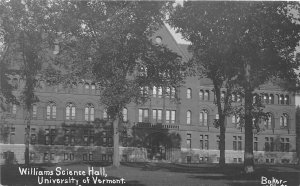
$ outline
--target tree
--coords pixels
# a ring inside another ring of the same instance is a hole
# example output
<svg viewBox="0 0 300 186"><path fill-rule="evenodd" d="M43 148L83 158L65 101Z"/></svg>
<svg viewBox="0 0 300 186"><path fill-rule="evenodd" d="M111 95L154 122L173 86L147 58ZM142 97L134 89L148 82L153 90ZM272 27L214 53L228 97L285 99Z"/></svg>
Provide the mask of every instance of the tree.
<svg viewBox="0 0 300 186"><path fill-rule="evenodd" d="M1 18L0 16L1 24L1 38L3 39L2 44L4 48L1 60L1 66L11 70L9 72L15 73L20 75L25 84L21 94L20 101L26 112L25 123L26 123L25 146L25 164L29 164L29 137L31 117L32 104L37 101L37 97L34 94L34 90L36 86L36 77L41 67L41 61L45 61L47 58L48 50L50 47L49 42L46 32L48 29L46 17L49 12L47 4L44 2L40 2L27 0L25 1L0 1ZM3 78L1 76L1 89L3 85ZM5 70L2 67L0 71ZM5 73L1 73L3 77Z"/></svg>
<svg viewBox="0 0 300 186"><path fill-rule="evenodd" d="M192 42L192 47L195 58L201 60L199 63L208 64L215 63L209 66L202 65L210 72L217 73L221 73L221 77L229 77L229 79L237 79L233 83L242 89L245 98L244 107L245 135L245 143L244 164L246 172L252 172L254 167L253 154L253 124L252 119L257 116L257 112L253 112L254 108L252 94L254 90L272 78L280 78L287 81L296 86L297 76L293 70L298 68L299 64L295 57L295 49L299 40L299 31L300 27L296 24L296 20L291 10L298 8L296 3L280 2L202 2L185 2L182 7L178 7L170 19L173 24L184 37ZM210 68L215 65L220 66L221 70L218 68Z"/></svg>
<svg viewBox="0 0 300 186"><path fill-rule="evenodd" d="M53 72L53 76L60 74L63 78L65 82L70 83L76 79L89 79L96 82L101 91L99 101L107 108L107 112L113 125L114 140L114 152L113 165L119 167L119 126L122 122L122 110L129 102L144 103L149 97L148 91L151 86L166 87L177 86L182 79L183 64L179 58L179 56L168 49L163 45L155 45L150 38L155 30L157 30L163 23L166 13L173 3L168 2L134 2L130 1L114 2L83 1L79 2L68 1L53 3L53 8L61 7L64 10L60 12L56 23L60 33L58 38L59 42L60 50L57 56L58 65L64 68L56 68L50 65L48 72Z"/></svg>
<svg viewBox="0 0 300 186"><path fill-rule="evenodd" d="M299 127L300 119L300 107L298 106L297 105L296 112L296 148L298 161L298 165L300 165L300 125Z"/></svg>

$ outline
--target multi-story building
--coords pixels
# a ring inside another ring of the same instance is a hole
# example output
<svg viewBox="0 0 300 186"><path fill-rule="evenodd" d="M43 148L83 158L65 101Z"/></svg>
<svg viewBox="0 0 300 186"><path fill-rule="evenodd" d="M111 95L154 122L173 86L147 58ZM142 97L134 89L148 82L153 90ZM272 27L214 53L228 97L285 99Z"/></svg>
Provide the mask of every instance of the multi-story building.
<svg viewBox="0 0 300 186"><path fill-rule="evenodd" d="M131 103L123 110L124 120L120 133L120 154L122 161L138 161L163 160L173 162L193 163L218 162L219 156L219 130L213 126L214 120L218 118L212 82L207 78L187 77L182 87L171 87L167 88L155 87L148 88L151 99L142 105ZM30 158L32 162L58 162L81 161L112 161L113 145L112 131L105 108L99 102L99 91L96 83L88 81L75 82L67 88L61 85L57 86L48 86L46 81L40 80L35 92L40 101L32 105L32 118L30 118ZM296 163L296 146L295 97L293 93L283 91L272 82L258 88L256 95L261 97L265 105L265 112L269 112L269 119L261 122L261 131L253 136L255 160L258 163ZM1 146L0 150L2 163L9 157L13 157L19 164L24 162L26 124L25 113L21 105L11 104L10 109L5 113L1 113ZM239 117L231 116L226 119L226 163L242 163L245 137L243 128L239 126ZM178 44L165 26L154 34L153 38L154 42L160 42L166 45L172 50L182 56L182 60L188 60L190 56L186 45ZM15 94L22 88L22 80L15 76L11 76L11 82L15 88ZM241 105L243 101L239 95L233 95L232 100Z"/></svg>

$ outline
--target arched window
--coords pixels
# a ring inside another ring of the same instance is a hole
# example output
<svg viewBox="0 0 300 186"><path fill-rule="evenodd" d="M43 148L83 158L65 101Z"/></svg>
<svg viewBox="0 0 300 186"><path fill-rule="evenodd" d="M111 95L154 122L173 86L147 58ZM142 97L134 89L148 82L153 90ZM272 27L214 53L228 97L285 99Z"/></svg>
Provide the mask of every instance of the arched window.
<svg viewBox="0 0 300 186"><path fill-rule="evenodd" d="M175 87L171 87L171 98L175 98L176 91Z"/></svg>
<svg viewBox="0 0 300 186"><path fill-rule="evenodd" d="M94 116L95 112L93 104L89 103L88 103L85 108L85 121L94 121Z"/></svg>
<svg viewBox="0 0 300 186"><path fill-rule="evenodd" d="M289 102L289 96L287 94L284 99L286 105L287 104L288 106Z"/></svg>
<svg viewBox="0 0 300 186"><path fill-rule="evenodd" d="M171 94L171 90L170 87L166 87L166 97L169 98L170 98Z"/></svg>
<svg viewBox="0 0 300 186"><path fill-rule="evenodd" d="M85 90L89 90L90 86L89 83L85 83Z"/></svg>
<svg viewBox="0 0 300 186"><path fill-rule="evenodd" d="M265 94L263 95L264 103L269 104L269 98L268 94Z"/></svg>
<svg viewBox="0 0 300 186"><path fill-rule="evenodd" d="M155 86L153 86L152 93L153 97L156 97L157 95L157 87Z"/></svg>
<svg viewBox="0 0 300 186"><path fill-rule="evenodd" d="M53 102L49 102L46 107L46 119L56 119L56 104Z"/></svg>
<svg viewBox="0 0 300 186"><path fill-rule="evenodd" d="M264 125L266 129L271 129L272 127L272 114L271 113L267 113L268 116L267 117L264 121Z"/></svg>
<svg viewBox="0 0 300 186"><path fill-rule="evenodd" d="M92 83L91 86L91 90L95 90L96 88L95 83Z"/></svg>
<svg viewBox="0 0 300 186"><path fill-rule="evenodd" d="M284 95L280 95L279 99L279 103L282 104L284 104Z"/></svg>
<svg viewBox="0 0 300 186"><path fill-rule="evenodd" d="M188 99L191 99L192 97L192 92L191 88L189 88L188 87L187 92L186 98Z"/></svg>
<svg viewBox="0 0 300 186"><path fill-rule="evenodd" d="M191 124L191 115L192 115L191 111L187 111L187 117L186 115L187 123L187 124Z"/></svg>
<svg viewBox="0 0 300 186"><path fill-rule="evenodd" d="M200 125L202 125L207 126L208 120L208 114L207 110L203 110L199 113L199 117Z"/></svg>
<svg viewBox="0 0 300 186"><path fill-rule="evenodd" d="M274 96L275 95L271 94L269 96L269 102L270 104L274 104Z"/></svg>
<svg viewBox="0 0 300 186"><path fill-rule="evenodd" d="M280 118L280 127L282 128L286 128L288 125L288 116L285 112Z"/></svg>
<svg viewBox="0 0 300 186"><path fill-rule="evenodd" d="M76 108L74 104L70 102L70 104L69 102L66 106L66 120L73 120L75 119L76 109Z"/></svg>
<svg viewBox="0 0 300 186"><path fill-rule="evenodd" d="M157 92L158 90L157 95L158 93L158 98L161 98L162 96L162 87L158 87Z"/></svg>
<svg viewBox="0 0 300 186"><path fill-rule="evenodd" d="M206 90L204 93L204 100L209 100L209 90Z"/></svg>
<svg viewBox="0 0 300 186"><path fill-rule="evenodd" d="M14 104L13 103L11 113L14 115L16 115L17 111L17 106L18 105Z"/></svg>
<svg viewBox="0 0 300 186"><path fill-rule="evenodd" d="M123 108L123 120L124 122L128 121L128 112L127 108Z"/></svg>
<svg viewBox="0 0 300 186"><path fill-rule="evenodd" d="M204 100L204 92L205 91L201 90L199 92L199 98L200 100Z"/></svg>

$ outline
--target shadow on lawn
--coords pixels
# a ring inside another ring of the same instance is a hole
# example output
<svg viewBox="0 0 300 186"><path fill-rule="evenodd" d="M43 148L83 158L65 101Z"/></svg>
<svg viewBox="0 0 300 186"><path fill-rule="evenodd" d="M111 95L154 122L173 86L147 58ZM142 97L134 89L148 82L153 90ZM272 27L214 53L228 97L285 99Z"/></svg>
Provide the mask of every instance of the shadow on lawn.
<svg viewBox="0 0 300 186"><path fill-rule="evenodd" d="M121 178L110 176L105 177L99 176L67 176L69 175L63 176L56 176L55 173L51 176L43 176L38 178L40 176L34 175L20 175L19 168L19 166L15 165L10 165L8 166L1 166L1 183L2 185L13 186L38 186L42 185L53 186L79 186L112 185L120 185L125 186L127 185L144 186L144 184L142 184L138 181L134 180L123 180L124 182L123 184ZM44 182L45 178L53 180L54 179L58 180L57 179L61 180L62 179L68 181L68 183L53 183L53 181L49 183L44 183L46 182L41 183L42 179L42 177ZM32 168L36 168L40 171L46 170L45 168L41 168L40 164L39 166L31 166ZM86 178L89 177L89 183L83 183L83 179L84 180L88 179ZM79 180L77 185L75 180ZM25 167L24 165L20 165L20 167ZM69 180L72 179L73 177L73 180ZM101 182L97 181L100 180Z"/></svg>
<svg viewBox="0 0 300 186"><path fill-rule="evenodd" d="M222 180L226 183L233 186L238 186L242 185L245 186L262 185L261 182L262 177L267 177L268 180L272 180L272 178L276 178L277 180L288 181L284 184L291 186L296 186L300 185L300 172L285 172L283 168L276 168L271 166L265 165L257 166L256 171L252 174L247 174L243 173L243 165L229 164L222 168L220 168L217 164L193 165L187 165L168 163L123 163L124 166L137 168L143 171L157 171L157 170L169 172L184 173L192 173L187 177L194 179L199 179L199 183L201 183L201 180Z"/></svg>

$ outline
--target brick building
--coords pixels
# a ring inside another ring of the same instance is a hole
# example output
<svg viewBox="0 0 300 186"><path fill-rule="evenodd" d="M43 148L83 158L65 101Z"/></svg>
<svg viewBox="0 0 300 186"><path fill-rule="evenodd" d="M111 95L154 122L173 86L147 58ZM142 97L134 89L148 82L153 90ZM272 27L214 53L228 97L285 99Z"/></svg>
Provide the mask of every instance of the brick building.
<svg viewBox="0 0 300 186"><path fill-rule="evenodd" d="M219 156L218 144L219 140L219 130L213 126L214 119L218 119L217 111L214 101L213 85L209 79L192 77L188 77L181 87L171 87L167 88L151 87L148 92L151 96L151 100L142 105L130 104L123 110L124 120L120 140L120 154L122 161L154 161L161 160L171 162L200 163L210 162L217 163ZM99 91L96 83L87 81L76 82L71 86L66 88L61 85L57 86L47 86L47 82L40 80L36 91L39 101L32 106L32 114L30 132L30 158L32 162L59 162L82 161L112 161L113 146L111 126L108 122L107 114L104 108L99 102ZM255 162L260 163L296 163L296 155L295 95L291 93L285 92L271 82L260 87L256 92L257 96L261 96L266 106L265 111L269 113L269 120L260 122L263 130L254 136L254 146ZM1 140L0 145L1 163L10 156L14 157L14 160L20 163L24 162L26 119L21 105L12 104L7 112L1 114ZM239 120L237 116L227 117L226 148L226 163L243 163L244 135L244 129L239 127ZM170 49L182 56L182 60L188 60L190 56L187 50L187 46L178 44L167 29L165 26L153 35L153 41L167 45ZM11 82L15 87L16 95L22 88L22 80L17 76L11 75ZM241 104L243 101L238 95L234 95L235 104ZM175 96L180 97L179 101L174 100Z"/></svg>

